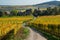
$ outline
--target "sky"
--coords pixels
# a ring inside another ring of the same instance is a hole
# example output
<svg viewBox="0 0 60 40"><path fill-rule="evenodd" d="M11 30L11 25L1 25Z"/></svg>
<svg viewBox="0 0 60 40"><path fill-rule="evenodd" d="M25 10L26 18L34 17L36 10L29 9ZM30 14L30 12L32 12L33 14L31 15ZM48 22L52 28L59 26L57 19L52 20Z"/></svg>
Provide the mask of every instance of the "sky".
<svg viewBox="0 0 60 40"><path fill-rule="evenodd" d="M0 0L0 5L30 5L42 3L44 2L55 1L55 0L4 0ZM60 1L60 0L56 0L57 1Z"/></svg>

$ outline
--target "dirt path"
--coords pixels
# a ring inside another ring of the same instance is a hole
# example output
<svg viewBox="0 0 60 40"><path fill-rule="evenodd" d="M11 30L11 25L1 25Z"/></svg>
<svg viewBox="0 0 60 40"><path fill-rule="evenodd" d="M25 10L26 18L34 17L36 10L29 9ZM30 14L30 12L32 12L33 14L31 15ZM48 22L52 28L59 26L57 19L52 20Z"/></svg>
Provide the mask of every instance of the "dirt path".
<svg viewBox="0 0 60 40"><path fill-rule="evenodd" d="M30 34L29 35L25 40L48 40L46 38L42 36L42 34L35 31L29 27L27 27L29 30L30 30ZM26 26L26 24L27 23L23 23L23 27L26 27L25 24ZM36 19L35 17L34 20ZM31 21L31 20L30 19L30 21Z"/></svg>
<svg viewBox="0 0 60 40"><path fill-rule="evenodd" d="M27 39L24 40L48 40L42 36L40 36L42 35L36 32L32 29L28 27L28 28L30 31L30 33Z"/></svg>

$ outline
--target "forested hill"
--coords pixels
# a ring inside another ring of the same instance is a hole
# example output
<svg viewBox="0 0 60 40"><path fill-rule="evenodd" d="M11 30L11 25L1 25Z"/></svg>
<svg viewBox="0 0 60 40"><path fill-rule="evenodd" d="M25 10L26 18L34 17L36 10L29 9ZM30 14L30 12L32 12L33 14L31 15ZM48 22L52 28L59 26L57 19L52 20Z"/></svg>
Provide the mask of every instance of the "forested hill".
<svg viewBox="0 0 60 40"><path fill-rule="evenodd" d="M44 8L51 7L60 6L60 1L49 1L51 2L47 2L34 5L36 7Z"/></svg>

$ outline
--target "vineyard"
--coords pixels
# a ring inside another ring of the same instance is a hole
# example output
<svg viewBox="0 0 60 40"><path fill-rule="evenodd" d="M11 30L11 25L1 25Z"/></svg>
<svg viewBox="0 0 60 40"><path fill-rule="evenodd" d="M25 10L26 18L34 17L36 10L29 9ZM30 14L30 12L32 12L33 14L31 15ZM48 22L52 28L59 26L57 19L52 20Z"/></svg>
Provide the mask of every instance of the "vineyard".
<svg viewBox="0 0 60 40"><path fill-rule="evenodd" d="M25 17L22 16L20 17L10 17L4 18L0 18L0 37L1 37L7 34L9 31L14 29L14 33L15 35L20 28L21 28L24 21L27 21L33 18L30 16L23 16Z"/></svg>
<svg viewBox="0 0 60 40"><path fill-rule="evenodd" d="M0 37L4 37L3 36L8 34L6 33L8 33L12 30L14 30L14 36L18 31L19 30L22 28L24 21L26 24L27 25L31 27L36 28L36 29L44 31L53 35L59 38L60 38L60 18L59 20L60 16L60 15L56 15L58 16L39 16L35 18L36 17L30 16L23 16L25 17L22 16L18 17L20 16L14 17L3 17L5 18L1 17L0 20ZM31 20L32 19L34 20Z"/></svg>
<svg viewBox="0 0 60 40"><path fill-rule="evenodd" d="M60 38L60 18L59 20L60 16L58 15L56 16L42 16L38 17L34 20L27 23L28 26L35 28L39 30L42 30L51 34L55 36Z"/></svg>

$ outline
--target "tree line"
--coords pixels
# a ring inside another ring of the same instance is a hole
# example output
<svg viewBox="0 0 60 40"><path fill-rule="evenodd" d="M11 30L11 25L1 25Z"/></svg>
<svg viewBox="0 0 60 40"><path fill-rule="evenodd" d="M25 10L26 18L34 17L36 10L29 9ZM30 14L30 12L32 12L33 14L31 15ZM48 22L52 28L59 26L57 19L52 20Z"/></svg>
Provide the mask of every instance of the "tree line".
<svg viewBox="0 0 60 40"><path fill-rule="evenodd" d="M35 17L40 16L44 16L55 15L60 15L60 8L56 7L52 8L51 7L47 8L47 10L41 10L43 11L39 10L39 7L37 11L37 9L34 10L33 14Z"/></svg>
<svg viewBox="0 0 60 40"><path fill-rule="evenodd" d="M56 15L60 15L60 8L59 7L55 7L53 8L49 7L49 8L46 9L48 10L40 10L40 8L36 9L35 8L33 12L32 9L27 9L23 12L15 10L9 11L4 11L6 12L0 11L0 17L5 16L23 16L32 15L36 17L39 16L43 16Z"/></svg>
<svg viewBox="0 0 60 40"><path fill-rule="evenodd" d="M0 17L5 16L26 16L31 14L32 13L32 9L28 9L23 12L15 10L7 11L0 11Z"/></svg>

